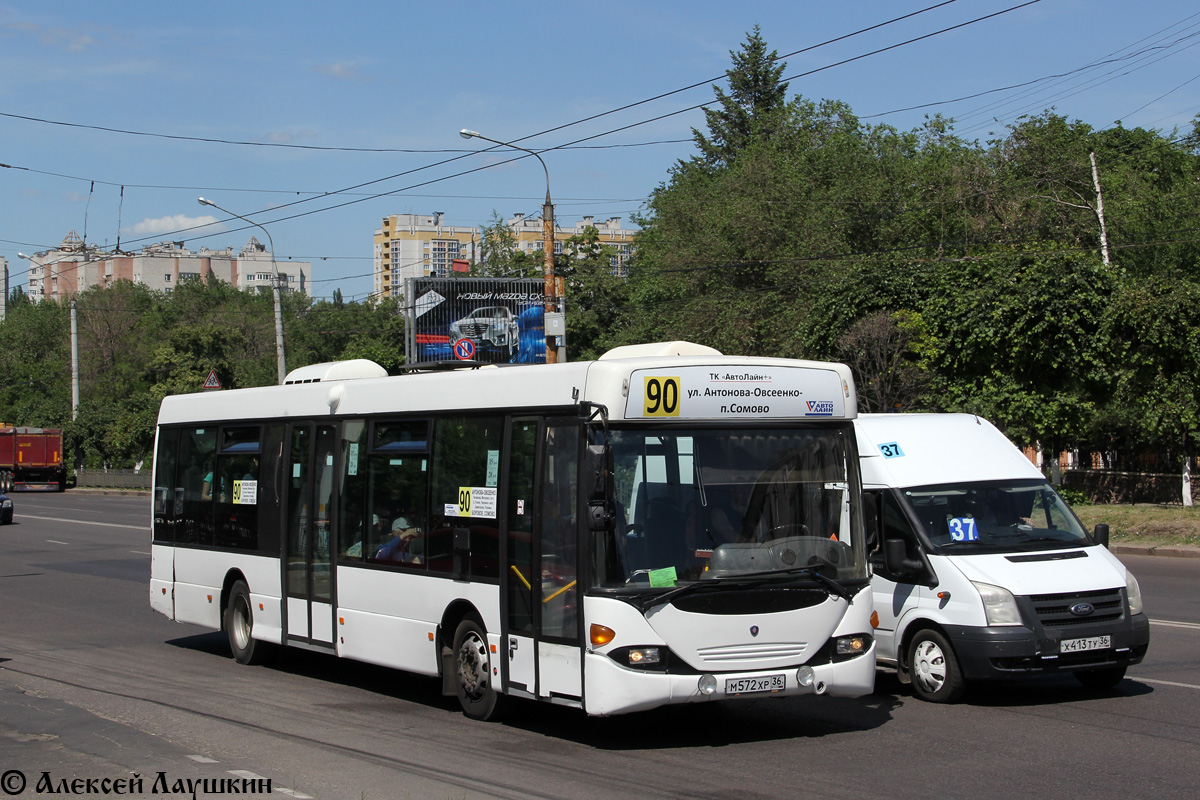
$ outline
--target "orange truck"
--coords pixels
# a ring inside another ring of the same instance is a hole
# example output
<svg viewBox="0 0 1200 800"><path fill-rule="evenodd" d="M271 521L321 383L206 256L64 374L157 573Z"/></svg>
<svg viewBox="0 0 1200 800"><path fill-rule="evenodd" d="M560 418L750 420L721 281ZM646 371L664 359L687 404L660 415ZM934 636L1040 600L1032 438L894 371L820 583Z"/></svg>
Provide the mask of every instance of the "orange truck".
<svg viewBox="0 0 1200 800"><path fill-rule="evenodd" d="M61 491L65 489L66 477L63 459L62 429L0 426L0 492L11 491Z"/></svg>

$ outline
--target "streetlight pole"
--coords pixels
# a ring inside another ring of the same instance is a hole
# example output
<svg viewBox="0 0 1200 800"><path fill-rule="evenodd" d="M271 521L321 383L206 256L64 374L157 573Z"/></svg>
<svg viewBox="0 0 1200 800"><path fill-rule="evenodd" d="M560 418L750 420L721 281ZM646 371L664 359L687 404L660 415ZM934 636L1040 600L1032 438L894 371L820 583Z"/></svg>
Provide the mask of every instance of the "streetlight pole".
<svg viewBox="0 0 1200 800"><path fill-rule="evenodd" d="M271 249L272 283L275 328L278 384L283 385L286 374L286 367L278 269L275 258L275 250L271 234L264 226L241 215L219 206L215 203L200 196L197 201L203 206L208 206L230 215L261 229L267 236Z"/></svg>
<svg viewBox="0 0 1200 800"><path fill-rule="evenodd" d="M533 155L542 164L546 179L546 194L543 209L543 253L545 312L547 316L560 310L560 302L565 300L565 292L560 292L561 281L556 281L554 265L554 211L551 199L549 173L545 162L537 152L512 143L496 140L469 129L462 129L459 134L465 139L477 138L502 146L513 148ZM551 344L551 336L547 332L546 343L546 363L566 362L566 345L559 346L557 354Z"/></svg>

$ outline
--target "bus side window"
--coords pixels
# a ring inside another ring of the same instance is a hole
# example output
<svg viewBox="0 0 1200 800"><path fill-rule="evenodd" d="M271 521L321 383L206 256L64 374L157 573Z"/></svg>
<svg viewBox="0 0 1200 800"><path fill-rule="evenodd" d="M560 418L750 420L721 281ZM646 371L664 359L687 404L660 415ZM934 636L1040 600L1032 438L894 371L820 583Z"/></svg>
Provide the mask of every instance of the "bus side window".
<svg viewBox="0 0 1200 800"><path fill-rule="evenodd" d="M216 462L217 426L201 428L185 428L181 430L177 468L177 493L182 489L183 505L183 521L176 529L176 540L181 543L211 545L213 541L213 529L214 515L212 487Z"/></svg>
<svg viewBox="0 0 1200 800"><path fill-rule="evenodd" d="M429 569L448 573L454 570L454 529L467 528L470 556L466 572L473 578L499 578L499 550L498 495L500 455L503 432L503 417L449 417L438 420L435 425L433 464L432 528L427 545ZM457 513L446 514L447 507Z"/></svg>
<svg viewBox="0 0 1200 800"><path fill-rule="evenodd" d="M373 428L370 456L367 460L367 490L363 505L365 544L363 551L368 562L386 564L403 564L416 569L428 569L427 540L427 504L429 472L429 424L427 420L376 421Z"/></svg>
<svg viewBox="0 0 1200 800"><path fill-rule="evenodd" d="M341 560L362 561L364 557L364 544L369 522L368 490L367 445L366 436L369 428L364 420L353 420L345 423L342 435L342 499L338 531L339 541L338 550Z"/></svg>

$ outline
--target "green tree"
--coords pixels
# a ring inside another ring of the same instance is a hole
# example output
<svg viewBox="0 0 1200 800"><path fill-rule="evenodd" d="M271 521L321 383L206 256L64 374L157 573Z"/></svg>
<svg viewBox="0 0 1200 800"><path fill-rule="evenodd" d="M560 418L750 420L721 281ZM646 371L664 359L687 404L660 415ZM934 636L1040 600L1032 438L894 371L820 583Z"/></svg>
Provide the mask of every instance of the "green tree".
<svg viewBox="0 0 1200 800"><path fill-rule="evenodd" d="M769 51L756 24L739 51L730 51L733 66L726 71L730 90L728 94L718 85L712 86L720 108L704 109L708 131L707 135L693 128L693 137L704 163L711 166L731 163L756 138L770 138L774 132L777 114L785 104L788 84L780 81L787 62L777 61L777 51Z"/></svg>
<svg viewBox="0 0 1200 800"><path fill-rule="evenodd" d="M599 242L599 231L593 226L587 226L581 234L569 238L564 244L563 253L557 260L556 269L565 279L567 310L566 318L568 351L572 360L594 360L610 347L609 338L621 309L629 300L628 282L615 274L615 249Z"/></svg>

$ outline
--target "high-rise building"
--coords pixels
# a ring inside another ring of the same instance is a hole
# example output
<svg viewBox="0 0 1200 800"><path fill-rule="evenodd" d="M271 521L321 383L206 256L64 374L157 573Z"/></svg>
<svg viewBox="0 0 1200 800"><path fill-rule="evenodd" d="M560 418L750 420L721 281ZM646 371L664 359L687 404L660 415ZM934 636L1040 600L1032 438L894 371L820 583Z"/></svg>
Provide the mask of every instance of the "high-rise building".
<svg viewBox="0 0 1200 800"><path fill-rule="evenodd" d="M443 212L434 212L430 215L408 214L393 215L383 218L381 228L374 233L374 294L381 298L398 296L402 293L405 279L415 277L447 277L453 270L455 260L477 263L479 230L475 227L446 226Z"/></svg>
<svg viewBox="0 0 1200 800"><path fill-rule="evenodd" d="M61 300L93 287L106 287L122 279L145 285L156 291L169 292L182 280L196 278L206 281L214 277L245 291L270 292L273 271L278 271L281 291L297 291L311 296L311 262L272 261L272 254L253 236L239 252L231 248L215 251L203 246L196 253L186 249L183 242L166 242L145 246L137 253L107 252L85 243L72 230L57 248L37 253L29 258L28 294L31 301L38 302L46 298Z"/></svg>

